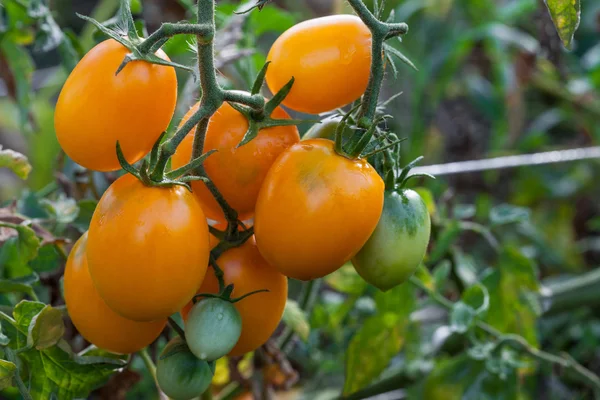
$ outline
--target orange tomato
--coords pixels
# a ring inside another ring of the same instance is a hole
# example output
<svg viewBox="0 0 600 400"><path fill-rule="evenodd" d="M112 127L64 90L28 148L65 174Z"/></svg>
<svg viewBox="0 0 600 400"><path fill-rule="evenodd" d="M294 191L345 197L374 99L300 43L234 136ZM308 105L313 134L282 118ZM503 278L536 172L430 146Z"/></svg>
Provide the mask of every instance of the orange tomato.
<svg viewBox="0 0 600 400"><path fill-rule="evenodd" d="M366 90L370 74L371 54L371 32L357 16L347 15L335 15L305 21L294 26L282 34L275 42L271 48L267 58L271 62L266 74L266 82L273 93L277 92L294 77L295 81L290 92L283 102L286 106L298 111L313 114L317 114L341 107L358 99Z"/></svg>
<svg viewBox="0 0 600 400"><path fill-rule="evenodd" d="M291 147L277 159L264 181L257 203L255 221L255 234L258 247L266 261L288 277L303 280L309 280L324 276L336 270L355 255L370 237L376 226L382 212L384 196L384 182L366 160L346 158L336 154L333 141L325 139L313 139L302 142Z"/></svg>
<svg viewBox="0 0 600 400"><path fill-rule="evenodd" d="M277 327L282 317L286 302L288 289L287 278L269 265L258 252L254 236L241 246L226 251L217 259L217 263L223 271L226 285L233 284L234 289L231 297L238 297L253 291L265 289L270 291L252 295L236 303L235 306L242 316L242 332L239 340L229 354L231 356L239 356L254 350L264 344L271 336ZM218 281L213 272L209 271L197 293L218 293L219 289ZM185 321L192 306L191 301L181 312Z"/></svg>
<svg viewBox="0 0 600 400"><path fill-rule="evenodd" d="M162 132L167 129L176 105L177 93L177 82L174 68L152 64L144 61L131 61L118 75L114 75L129 50L112 38L97 45L88 52L70 74L59 96L55 112L55 128L58 141L67 155L77 163L87 168L102 171L119 170L120 166L116 156L116 142L119 141L126 159L131 163L135 163L148 153ZM163 51L159 50L156 54L163 59L169 60Z"/></svg>
<svg viewBox="0 0 600 400"><path fill-rule="evenodd" d="M64 274L64 296L70 318L77 329L84 338L98 347L111 352L126 354L138 351L152 343L160 334L166 324L166 320L160 320L152 322L138 322L123 318L110 309L99 295L92 281L89 271L86 257L87 237L87 231L75 244L68 258Z"/></svg>
<svg viewBox="0 0 600 400"><path fill-rule="evenodd" d="M212 150L218 150L203 162L207 175L214 183L227 201L238 213L242 221L252 216L260 187L268 170L278 155L300 139L296 126L281 126L261 130L256 138L240 148L236 148L248 129L248 122L243 115L231 107L228 103L224 103L210 121L206 135L204 148L205 152ZM200 201L208 218L222 222L224 218L222 210L204 183L197 181L191 183L194 192ZM193 129L178 148L172 159L173 168L178 168L188 163L192 153ZM273 112L273 118L288 119L289 115L280 107ZM199 107L197 103L184 117L181 124L185 123Z"/></svg>
<svg viewBox="0 0 600 400"><path fill-rule="evenodd" d="M90 224L88 246L88 259L91 276L98 291L109 307L126 318L138 321L149 321L163 319L178 311L193 297L205 276L209 256L209 237L206 219L199 203L189 191L179 185L168 188L147 187L131 175L124 175L112 184L103 195L94 213Z"/></svg>

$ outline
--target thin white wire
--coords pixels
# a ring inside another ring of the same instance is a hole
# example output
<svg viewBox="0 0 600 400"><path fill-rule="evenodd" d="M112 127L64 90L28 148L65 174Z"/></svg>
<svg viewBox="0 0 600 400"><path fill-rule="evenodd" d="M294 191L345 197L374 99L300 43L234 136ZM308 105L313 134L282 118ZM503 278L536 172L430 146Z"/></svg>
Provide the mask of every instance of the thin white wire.
<svg viewBox="0 0 600 400"><path fill-rule="evenodd" d="M473 172L527 166L557 163L599 158L600 158L600 146L595 147L579 148L564 150L559 150L539 153L499 157L486 159L466 161L417 167L411 170L411 174L426 173L438 176Z"/></svg>

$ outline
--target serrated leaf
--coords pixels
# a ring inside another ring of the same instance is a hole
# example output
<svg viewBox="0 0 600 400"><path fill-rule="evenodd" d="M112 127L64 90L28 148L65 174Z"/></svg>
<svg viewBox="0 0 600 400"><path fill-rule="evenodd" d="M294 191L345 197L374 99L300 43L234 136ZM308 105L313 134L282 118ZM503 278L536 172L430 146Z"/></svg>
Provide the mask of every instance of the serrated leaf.
<svg viewBox="0 0 600 400"><path fill-rule="evenodd" d="M28 329L27 343L28 347L34 347L39 350L42 350L48 348L57 344L64 334L65 329L62 317L62 313L58 310L47 305L32 319Z"/></svg>
<svg viewBox="0 0 600 400"><path fill-rule="evenodd" d="M304 310L301 309L296 301L288 299L286 303L284 311L283 318L284 323L304 341L306 342L310 333L310 327L307 316Z"/></svg>
<svg viewBox="0 0 600 400"><path fill-rule="evenodd" d="M580 22L581 7L580 0L544 0L549 11L558 33L564 45L568 49L570 49L574 34L578 27Z"/></svg>
<svg viewBox="0 0 600 400"><path fill-rule="evenodd" d="M12 150L8 149L3 149L1 144L0 147L0 168L7 168L11 170L20 178L26 180L32 168L26 156L22 154Z"/></svg>
<svg viewBox="0 0 600 400"><path fill-rule="evenodd" d="M12 386L12 382L14 374L17 370L17 365L9 361L4 360L0 360L0 391L8 387Z"/></svg>
<svg viewBox="0 0 600 400"><path fill-rule="evenodd" d="M20 224L19 225L0 222L0 257L0 265L9 269L9 276L14 276L23 275L29 272L28 263L37 256L41 241L37 236L34 230L28 226ZM13 229L17 231L17 236L6 236L3 232L8 229Z"/></svg>
<svg viewBox="0 0 600 400"><path fill-rule="evenodd" d="M346 264L331 274L325 277L325 281L330 287L339 292L354 295L359 295L363 294L367 287L367 283L360 277L350 262Z"/></svg>

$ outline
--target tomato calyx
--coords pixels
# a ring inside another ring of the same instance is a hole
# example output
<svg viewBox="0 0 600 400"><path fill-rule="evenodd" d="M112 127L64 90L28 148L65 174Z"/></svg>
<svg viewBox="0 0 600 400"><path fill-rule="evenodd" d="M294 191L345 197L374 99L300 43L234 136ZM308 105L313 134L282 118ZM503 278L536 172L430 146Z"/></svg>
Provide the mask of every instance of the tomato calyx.
<svg viewBox="0 0 600 400"><path fill-rule="evenodd" d="M244 115L248 121L249 127L243 138L237 146L238 148L248 143L256 137L260 130L278 126L289 126L298 125L305 122L319 122L312 120L288 119L275 119L271 117L272 113L279 107L291 90L295 80L293 76L289 82L280 89L271 99L266 102L262 108L256 109L238 104L234 102L229 102L232 108ZM251 95L258 95L265 81L265 77L271 61L267 61L257 76L251 90Z"/></svg>
<svg viewBox="0 0 600 400"><path fill-rule="evenodd" d="M217 150L212 150L202 155L183 167L177 169L166 173L163 172L158 180L154 178L155 174L152 173L157 166L160 145L166 133L164 131L157 140L152 149L149 160L144 159L137 169L126 160L119 142L116 143L116 150L117 158L122 169L140 180L145 186L152 187L170 187L176 185L182 186L191 191L191 187L188 182L200 180L207 182L208 178L203 176L185 175L198 168L204 161L208 157Z"/></svg>
<svg viewBox="0 0 600 400"><path fill-rule="evenodd" d="M396 181L396 187L399 191L405 188L408 181L413 178L426 177L424 178L437 179L433 175L426 173L421 173L409 174L412 168L413 168L425 157L419 156L408 164L402 169L400 174Z"/></svg>
<svg viewBox="0 0 600 400"><path fill-rule="evenodd" d="M252 291L236 298L231 297L234 289L234 284L231 284L224 287L219 294L207 293L199 293L193 297L192 302L195 304L203 298L214 298L223 300L234 304L248 297L256 294L261 293L269 292L269 289L263 289Z"/></svg>
<svg viewBox="0 0 600 400"><path fill-rule="evenodd" d="M90 17L76 13L78 17L92 24L99 30L125 47L131 52L124 57L123 61L115 72L117 76L125 67L129 62L142 60L150 63L182 69L192 73L197 78L197 73L195 69L191 67L166 60L157 56L155 53L164 43L159 41L151 46L152 42L140 37L136 28L134 20L131 12L130 3L122 0L116 22L106 23L102 23ZM123 29L119 28L111 28L111 26L121 27L125 27L126 35L123 35ZM195 25L196 30L203 27ZM164 24L167 25L179 25L177 24Z"/></svg>

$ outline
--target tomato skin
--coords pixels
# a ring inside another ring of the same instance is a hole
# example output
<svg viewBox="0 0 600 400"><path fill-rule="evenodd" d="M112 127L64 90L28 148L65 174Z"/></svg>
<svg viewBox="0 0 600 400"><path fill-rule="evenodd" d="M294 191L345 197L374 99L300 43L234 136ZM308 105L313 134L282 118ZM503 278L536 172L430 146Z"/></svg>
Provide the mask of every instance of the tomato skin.
<svg viewBox="0 0 600 400"><path fill-rule="evenodd" d="M207 298L196 303L191 309L187 317L185 328L185 332L186 340L190 349L198 358L208 361L214 361L228 354L239 340L242 329L242 323L240 314L232 303L220 299L212 298Z"/></svg>
<svg viewBox="0 0 600 400"><path fill-rule="evenodd" d="M231 297L238 297L257 290L267 289L269 292L256 293L234 304L242 319L242 330L240 338L234 348L229 352L229 356L240 356L256 349L262 345L271 337L281 320L287 299L288 287L287 278L267 263L258 251L254 237L252 237L241 246L226 251L218 258L217 263L224 273L226 285L233 284L234 289ZM213 272L209 271L197 293L218 293L219 289L218 281ZM188 314L192 306L191 302L181 311L183 319L187 320Z"/></svg>
<svg viewBox="0 0 600 400"><path fill-rule="evenodd" d="M383 211L376 229L361 250L353 257L352 262L356 270L362 278L381 290L386 291L406 281L415 271L423 259L429 243L431 226L429 213L425 204L421 197L413 190L403 190L399 191L386 191Z"/></svg>
<svg viewBox="0 0 600 400"><path fill-rule="evenodd" d="M156 376L159 386L164 393L170 398L176 400L188 400L198 397L208 389L212 380L213 374L208 362L198 359L189 349L185 342L178 335L168 343L162 352L157 363Z"/></svg>
<svg viewBox="0 0 600 400"><path fill-rule="evenodd" d="M160 320L152 322L138 322L126 319L112 311L105 303L95 288L90 275L86 256L87 238L87 231L74 245L68 257L64 274L64 296L70 318L77 329L84 338L98 347L111 352L122 354L128 354L138 351L152 343L160 335L166 324L166 320Z"/></svg>
<svg viewBox="0 0 600 400"><path fill-rule="evenodd" d="M228 103L224 103L210 120L205 140L204 151L217 150L217 152L208 157L204 163L206 172L228 202L238 213L241 220L250 219L253 214L257 196L265 176L275 159L287 148L300 140L298 129L294 126L281 126L261 130L256 138L240 148L236 148L243 138L248 129L248 121L243 115L231 107ZM200 201L208 218L218 221L224 221L225 217L221 208L204 183L197 181L192 183L193 191ZM178 148L172 159L173 168L178 168L188 163L192 153L193 137L195 130L194 128ZM275 119L290 119L289 115L281 108L277 108L272 115ZM183 117L180 126L186 122L198 108L198 103Z"/></svg>
<svg viewBox="0 0 600 400"><path fill-rule="evenodd" d="M153 145L163 131L167 129L175 109L177 96L177 82L174 68L151 64L144 61L131 61L118 75L114 75L129 50L112 38L97 45L88 52L72 71L60 93L55 112L55 127L57 138L63 149L75 162L87 168L100 171L111 171L121 169L116 156L116 142L119 141L126 159L131 163L137 162L150 151ZM169 60L163 51L159 50L156 54L163 59Z"/></svg>
<svg viewBox="0 0 600 400"><path fill-rule="evenodd" d="M302 140L315 139L320 138L334 140L337 127L338 127L341 121L342 117L338 116L329 117L314 125L303 135Z"/></svg>
<svg viewBox="0 0 600 400"><path fill-rule="evenodd" d="M370 74L371 54L371 33L358 16L349 15L336 15L313 19L299 23L285 32L275 41L266 59L271 62L266 74L266 82L274 94L294 77L295 81L290 92L283 102L285 106L295 110L311 114L317 114L339 108L359 98L366 90Z"/></svg>
<svg viewBox="0 0 600 400"><path fill-rule="evenodd" d="M290 147L275 163L266 178L258 198L255 221L255 234L258 247L264 258L286 276L302 280L308 280L322 277L338 269L355 255L368 239L376 226L382 211L383 204L384 182L366 160L359 159L351 160L335 153L333 141L323 139L311 139Z"/></svg>
<svg viewBox="0 0 600 400"><path fill-rule="evenodd" d="M175 186L169 188L147 187L134 177L128 174L118 179L109 187L100 200L90 223L88 246L88 259L91 276L100 294L110 308L127 318L139 321L151 321L165 318L178 311L192 298L203 279L207 268L209 253L209 237L206 219L199 204L193 195L183 187Z"/></svg>

